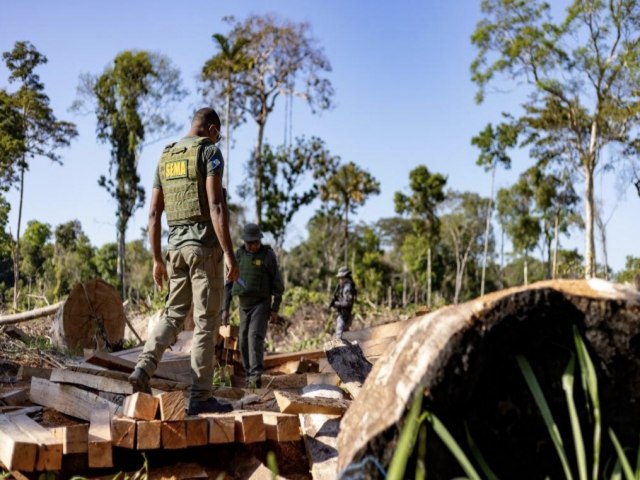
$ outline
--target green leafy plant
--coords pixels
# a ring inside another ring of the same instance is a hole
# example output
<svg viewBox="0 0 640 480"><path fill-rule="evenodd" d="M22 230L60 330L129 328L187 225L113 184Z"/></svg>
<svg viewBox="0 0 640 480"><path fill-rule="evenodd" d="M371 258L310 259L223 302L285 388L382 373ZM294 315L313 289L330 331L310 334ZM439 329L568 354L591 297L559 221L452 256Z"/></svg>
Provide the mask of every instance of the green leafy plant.
<svg viewBox="0 0 640 480"><path fill-rule="evenodd" d="M218 386L231 387L232 385L231 378L228 370L224 365L220 365L216 367L215 366L212 383L214 386Z"/></svg>
<svg viewBox="0 0 640 480"><path fill-rule="evenodd" d="M601 469L602 427L602 414L598 390L598 381L595 368L584 341L575 325L573 333L576 354L572 353L569 361L562 375L562 386L565 396L571 430L571 437L575 452L575 465L571 464L562 434L535 374L527 359L521 355L516 357L517 363L537 406L556 451L567 480L597 480L601 478L607 478L611 480L640 480L640 445L637 450L634 470L613 429L608 429L609 437L616 454L611 472L608 476ZM455 458L469 479L478 480L482 478L467 455L437 416L427 410L421 413L422 393L415 399L401 432L397 448L390 465L388 478L399 479L404 478L406 465L414 449L418 427L426 419L433 430ZM575 394L576 377L578 377L582 395L585 399L589 420L592 447L589 453L586 447L583 429L576 405ZM488 465L467 429L466 433L469 450L486 478L490 480L499 480Z"/></svg>

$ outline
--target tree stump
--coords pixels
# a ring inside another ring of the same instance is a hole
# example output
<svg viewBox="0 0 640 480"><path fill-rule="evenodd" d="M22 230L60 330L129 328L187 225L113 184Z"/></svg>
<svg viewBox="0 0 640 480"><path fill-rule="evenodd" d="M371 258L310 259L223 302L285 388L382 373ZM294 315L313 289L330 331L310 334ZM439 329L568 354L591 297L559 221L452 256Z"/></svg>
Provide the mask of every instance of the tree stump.
<svg viewBox="0 0 640 480"><path fill-rule="evenodd" d="M76 285L56 313L52 329L52 340L55 345L71 350L92 349L103 351L113 351L114 347L120 346L123 340L126 321L121 298L116 289L102 280L94 279Z"/></svg>
<svg viewBox="0 0 640 480"><path fill-rule="evenodd" d="M344 415L337 443L339 472L347 468L351 474L372 478L383 478L374 463L361 461L373 457L386 469L389 465L409 408L416 395L423 395L422 408L437 415L472 460L467 442L467 430L489 466L499 478L565 478L560 463L539 411L515 359L520 355L529 361L541 385L570 456L573 451L571 428L561 377L575 348L573 334L576 327L585 341L597 372L603 420L603 444L600 466L616 458L607 434L608 428L613 428L623 446L636 450L640 425L640 294L633 289L596 279L547 281L493 293L468 302L434 311L414 321L373 367L358 397ZM433 480L448 479L464 475L461 468L436 434L429 430L426 443L426 477ZM577 385L576 402L582 419L588 415L584 398ZM582 431L588 448L592 441L591 429ZM411 457L406 472L414 472L417 458Z"/></svg>

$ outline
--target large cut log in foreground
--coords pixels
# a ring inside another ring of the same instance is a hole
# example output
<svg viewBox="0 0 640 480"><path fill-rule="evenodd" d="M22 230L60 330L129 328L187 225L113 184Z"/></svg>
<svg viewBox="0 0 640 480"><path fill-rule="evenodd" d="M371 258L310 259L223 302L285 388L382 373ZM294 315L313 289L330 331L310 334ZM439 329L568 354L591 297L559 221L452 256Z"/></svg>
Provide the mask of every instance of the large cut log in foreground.
<svg viewBox="0 0 640 480"><path fill-rule="evenodd" d="M581 332L596 366L604 421L601 465L615 457L606 431L611 426L626 447L636 452L640 424L640 293L632 289L600 280L540 282L534 285L496 292L457 306L447 307L428 314L415 321L374 366L357 398L343 417L337 444L339 470L347 468L369 478L380 478L381 474L372 461L362 461L375 457L385 468L389 466L408 407L416 394L424 390L423 407L439 417L470 456L466 440L466 428L498 478L565 478L555 450L516 360L519 354L529 361L541 384L569 451L573 451L571 430L561 379L575 346L573 337L574 325ZM426 445L427 478L435 480L458 477L463 474L453 457L431 430ZM581 415L586 413L583 395L576 396ZM591 430L585 427L585 444L592 445Z"/></svg>
<svg viewBox="0 0 640 480"><path fill-rule="evenodd" d="M65 302L57 311L52 330L52 337L53 343L60 347L75 350L84 348L102 350L110 350L121 343L124 337L124 332L126 321L121 297L114 288L102 280L94 279L77 285L73 288Z"/></svg>

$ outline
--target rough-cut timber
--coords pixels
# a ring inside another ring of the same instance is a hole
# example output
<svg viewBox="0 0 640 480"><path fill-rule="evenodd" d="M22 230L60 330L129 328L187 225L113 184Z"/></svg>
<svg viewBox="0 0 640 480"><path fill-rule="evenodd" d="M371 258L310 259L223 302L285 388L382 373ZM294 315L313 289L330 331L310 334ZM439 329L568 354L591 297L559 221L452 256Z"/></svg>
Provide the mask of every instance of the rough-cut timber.
<svg viewBox="0 0 640 480"><path fill-rule="evenodd" d="M340 427L341 416L314 414L304 414L300 416L300 423L303 434L305 447L310 466L311 473L314 480L333 480L337 478L337 471L338 452L336 446L336 441Z"/></svg>
<svg viewBox="0 0 640 480"><path fill-rule="evenodd" d="M37 444L11 420L10 416L0 415L0 460L5 467L10 470L19 470L29 472L34 471L37 453Z"/></svg>
<svg viewBox="0 0 640 480"><path fill-rule="evenodd" d="M186 425L184 420L179 421L163 421L161 426L162 446L165 449L181 449L187 447L187 440Z"/></svg>
<svg viewBox="0 0 640 480"><path fill-rule="evenodd" d="M266 431L266 438L273 441L280 442L298 441L301 437L300 430L300 424L298 415L292 414L285 414L273 412L263 412L263 419Z"/></svg>
<svg viewBox="0 0 640 480"><path fill-rule="evenodd" d="M360 347L341 339L333 339L326 343L324 347L327 359L341 380L343 386L351 395L355 399L358 395L366 378L371 371L372 365L365 357Z"/></svg>
<svg viewBox="0 0 640 480"><path fill-rule="evenodd" d="M144 450L159 449L161 446L161 439L162 421L158 420L153 420L149 421L137 421L137 450Z"/></svg>
<svg viewBox="0 0 640 480"><path fill-rule="evenodd" d="M111 419L111 413L106 405L97 405L91 414L90 423L88 434L88 467L94 468L113 467L112 448Z"/></svg>
<svg viewBox="0 0 640 480"><path fill-rule="evenodd" d="M116 415L111 419L112 442L113 446L115 446L130 449L135 449L136 443L136 420L134 419L118 415Z"/></svg>
<svg viewBox="0 0 640 480"><path fill-rule="evenodd" d="M74 287L67 298L57 311L52 328L52 341L57 346L74 350L85 348L93 348L99 350L109 350L122 343L126 322L122 300L116 289L102 280L94 279L79 284Z"/></svg>
<svg viewBox="0 0 640 480"><path fill-rule="evenodd" d="M266 441L266 433L262 415L261 413L251 412L237 412L235 419L235 441L246 444L253 443Z"/></svg>
<svg viewBox="0 0 640 480"><path fill-rule="evenodd" d="M92 411L100 404L106 404L113 415L117 409L117 405L90 392L68 385L59 384L43 379L32 377L31 381L30 398L32 402L41 405L54 409L60 412L73 417L88 421L90 420Z"/></svg>
<svg viewBox="0 0 640 480"><path fill-rule="evenodd" d="M131 418L143 420L151 420L155 419L158 410L159 402L158 398L152 395L140 392L137 392L125 398L123 408L122 410L124 415Z"/></svg>
<svg viewBox="0 0 640 480"><path fill-rule="evenodd" d="M182 392L178 391L174 392L169 392L163 393L157 396L159 403L161 417L161 420L183 420L186 416L186 409L185 398Z"/></svg>
<svg viewBox="0 0 640 480"><path fill-rule="evenodd" d="M62 466L63 445L51 432L30 418L25 415L17 415L11 417L11 421L19 427L24 433L28 435L37 446L37 453L36 457L35 470L40 471L53 471L60 470Z"/></svg>
<svg viewBox="0 0 640 480"><path fill-rule="evenodd" d="M186 437L187 447L208 445L209 441L209 436L208 419L199 417L190 417L185 419L186 431Z"/></svg>
<svg viewBox="0 0 640 480"><path fill-rule="evenodd" d="M640 427L640 354L640 293L630 288L595 279L591 280L547 281L493 293L457 306L446 307L417 318L396 340L395 344L376 362L359 395L344 416L338 440L339 468L352 467L366 456L372 455L384 466L388 466L399 435L398 429L414 396L424 391L423 407L437 414L460 443L464 443L466 425L490 466L500 478L517 478L526 464L528 478L559 478L564 476L535 404L517 365L516 356L528 358L544 387L551 409L560 420L561 429L568 426L566 401L560 380L574 346L574 326L585 340L598 371L602 407L609 412L608 423L627 446L637 445L637 432ZM459 476L459 467L433 434L427 444L427 478L437 480ZM372 463L368 462L359 473L368 478L381 477ZM603 450L600 458L614 458L616 452Z"/></svg>
<svg viewBox="0 0 640 480"><path fill-rule="evenodd" d="M54 427L50 429L55 438L59 440L62 443L64 455L78 453L86 453L88 450L88 434L89 424L77 424L74 425L58 427Z"/></svg>
<svg viewBox="0 0 640 480"><path fill-rule="evenodd" d="M274 391L274 395L276 399L280 412L285 413L297 414L304 413L317 413L329 415L340 415L347 411L351 402L347 400L343 400L319 397L303 397L287 391Z"/></svg>
<svg viewBox="0 0 640 480"><path fill-rule="evenodd" d="M201 417L205 417L208 421L209 425L209 443L214 444L233 443L235 440L235 414L231 413L229 414L200 414Z"/></svg>

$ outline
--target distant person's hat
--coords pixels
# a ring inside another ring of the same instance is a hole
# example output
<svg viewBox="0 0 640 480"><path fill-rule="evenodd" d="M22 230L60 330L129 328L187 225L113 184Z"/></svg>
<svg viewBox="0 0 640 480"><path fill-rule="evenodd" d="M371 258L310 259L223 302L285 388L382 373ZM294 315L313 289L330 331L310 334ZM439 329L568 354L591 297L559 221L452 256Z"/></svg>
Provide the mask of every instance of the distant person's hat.
<svg viewBox="0 0 640 480"><path fill-rule="evenodd" d="M346 267L340 267L336 275L337 278L345 277L351 275L351 271Z"/></svg>
<svg viewBox="0 0 640 480"><path fill-rule="evenodd" d="M259 226L253 223L249 223L244 226L243 230L242 241L253 242L259 240L263 237L263 235L260 230Z"/></svg>

